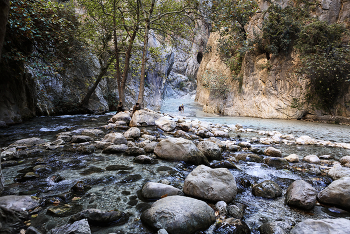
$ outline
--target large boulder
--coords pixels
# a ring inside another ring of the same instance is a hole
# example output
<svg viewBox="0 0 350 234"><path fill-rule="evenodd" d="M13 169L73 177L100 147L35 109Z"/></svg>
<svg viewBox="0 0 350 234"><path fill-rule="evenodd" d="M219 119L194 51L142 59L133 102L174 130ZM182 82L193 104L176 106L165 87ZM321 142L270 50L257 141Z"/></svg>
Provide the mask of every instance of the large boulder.
<svg viewBox="0 0 350 234"><path fill-rule="evenodd" d="M161 115L155 112L146 110L137 110L133 115L131 120L129 126L133 127L142 126L154 126L156 125L155 121L161 117Z"/></svg>
<svg viewBox="0 0 350 234"><path fill-rule="evenodd" d="M190 162L196 164L201 164L203 163L209 165L207 158L203 154L196 146L192 141L186 139L180 138L168 138L159 142L155 148L154 153L160 158L168 160L172 160Z"/></svg>
<svg viewBox="0 0 350 234"><path fill-rule="evenodd" d="M155 124L161 129L166 132L168 132L173 131L176 127L176 122L166 117L162 117L160 118L156 120L155 119Z"/></svg>
<svg viewBox="0 0 350 234"><path fill-rule="evenodd" d="M197 146L200 151L206 156L208 160L220 160L222 159L221 148L216 144L210 141L203 141L199 143L198 144Z"/></svg>
<svg viewBox="0 0 350 234"><path fill-rule="evenodd" d="M91 234L91 230L88 222L87 219L83 219L78 221L77 221L72 224L67 224L53 229L48 232L48 234Z"/></svg>
<svg viewBox="0 0 350 234"><path fill-rule="evenodd" d="M302 180L295 180L288 188L286 194L285 201L287 205L309 210L313 208L315 206L317 193L316 189L314 188L308 183Z"/></svg>
<svg viewBox="0 0 350 234"><path fill-rule="evenodd" d="M135 127L131 127L131 128L127 130L124 134L125 137L128 138L139 138L141 136L141 132L139 128Z"/></svg>
<svg viewBox="0 0 350 234"><path fill-rule="evenodd" d="M275 198L281 196L282 196L282 190L280 186L276 183L272 181L268 180L267 180L253 186L252 191L253 195L256 196L267 198Z"/></svg>
<svg viewBox="0 0 350 234"><path fill-rule="evenodd" d="M318 200L322 203L324 203L337 206L338 207L348 210L350 210L350 177L343 177L339 179L334 181L317 195Z"/></svg>
<svg viewBox="0 0 350 234"><path fill-rule="evenodd" d="M147 182L142 188L141 192L142 192L143 197L150 199L158 199L162 197L162 196L166 196L181 195L181 190L170 185L168 185L160 183L151 182Z"/></svg>
<svg viewBox="0 0 350 234"><path fill-rule="evenodd" d="M229 170L225 168L219 168L213 169L204 165L200 165L193 170L186 178L184 183L183 190L186 195L195 197L216 202L219 201L224 201L228 203L232 201L235 197L237 193L237 189L235 179Z"/></svg>
<svg viewBox="0 0 350 234"><path fill-rule="evenodd" d="M130 113L128 112L119 112L110 119L109 122L116 123L114 122L121 121L126 122L126 124L129 124L131 120Z"/></svg>
<svg viewBox="0 0 350 234"><path fill-rule="evenodd" d="M154 203L151 208L143 212L141 216L141 220L148 225L156 229L165 229L168 233L173 234L189 234L197 232L195 231L205 230L209 228L215 221L215 214L213 209L208 205L204 202L196 199L182 196L170 196L161 199Z"/></svg>
<svg viewBox="0 0 350 234"><path fill-rule="evenodd" d="M9 210L11 210L21 212L25 211L25 212L33 209L40 205L40 204L39 200L35 199L30 196L21 196L13 195L10 195L6 196L0 197L0 207L3 207Z"/></svg>
<svg viewBox="0 0 350 234"><path fill-rule="evenodd" d="M299 223L294 227L290 233L293 234L309 234L313 233L322 234L346 234L350 233L350 220L342 218L337 218L339 219L324 219L316 220L308 219L304 221Z"/></svg>
<svg viewBox="0 0 350 234"><path fill-rule="evenodd" d="M102 141L106 142L110 142L114 144L123 144L127 145L127 140L124 136L123 134L119 133L110 133L108 134L104 137Z"/></svg>

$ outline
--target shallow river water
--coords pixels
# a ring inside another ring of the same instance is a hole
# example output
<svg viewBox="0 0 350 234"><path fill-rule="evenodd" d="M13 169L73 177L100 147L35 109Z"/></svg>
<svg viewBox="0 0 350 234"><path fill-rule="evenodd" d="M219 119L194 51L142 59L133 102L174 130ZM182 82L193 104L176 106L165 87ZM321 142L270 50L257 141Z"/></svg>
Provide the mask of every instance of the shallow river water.
<svg viewBox="0 0 350 234"><path fill-rule="evenodd" d="M47 210L55 206L47 202L43 210L39 212L37 217L31 219L31 224L44 232L61 225L67 223L70 215L84 209L91 208L106 210L119 210L129 214L129 220L125 224L106 227L92 226L93 233L157 233L144 225L140 220L140 216L143 211L151 206L154 201L144 200L140 194L140 190L147 181L158 182L165 179L169 181L171 185L181 189L185 178L196 166L181 162L171 162L158 159L157 164L137 164L133 162L133 156L105 154L98 150L91 154L86 154L62 149L57 151L41 151L37 154L25 159L19 159L19 165L2 168L5 180L5 192L1 195L23 195L27 194L47 199L60 199L61 205L68 204L73 208L70 214L57 216L51 214ZM229 169L235 177L240 191L233 203L242 203L247 207L243 219L251 229L253 233L258 233L258 227L267 221L283 220L292 225L307 218L317 219L343 217L350 219L350 213L331 212L329 207L318 205L312 210L308 212L292 208L284 204L284 196L274 199L266 199L252 195L250 185L267 180L272 180L279 184L285 193L287 188L294 180L303 179L310 183L319 191L332 182L330 178L310 172L301 172L297 170L282 169L278 170L261 163L249 162L239 162L239 169ZM279 120L237 117L225 117L204 113L199 105L190 98L180 99L166 100L163 105L162 112L198 120L229 125L241 124L245 128L251 128L257 130L279 131L284 134L292 134L297 137L304 135L319 139L346 143L350 141L349 136L350 126L324 124L290 120ZM110 113L103 115L78 115L72 116L38 117L25 123L0 130L0 147L5 147L19 139L34 137L38 137L51 141L55 140L58 132L71 131L83 128L97 128L107 131L101 127L107 124L109 118L115 113ZM331 155L337 158L350 154L350 150L317 146L304 146L276 144L275 148L281 149L284 157L294 152L303 157L310 154L323 155ZM52 169L34 180L21 180L24 174L33 170L34 165L48 165ZM62 194L71 193L71 189L78 181L82 181L88 188L83 194L73 193L66 199L62 199ZM245 133L231 132L231 136L239 141L248 141L253 137L262 137L255 133ZM153 128L147 128L148 132L161 137L168 134ZM64 179L56 183L49 179L54 175L59 175ZM253 143L254 147L264 149L269 146L258 143ZM178 107L181 103L185 105L184 113L178 113ZM109 170L109 165L119 169Z"/></svg>

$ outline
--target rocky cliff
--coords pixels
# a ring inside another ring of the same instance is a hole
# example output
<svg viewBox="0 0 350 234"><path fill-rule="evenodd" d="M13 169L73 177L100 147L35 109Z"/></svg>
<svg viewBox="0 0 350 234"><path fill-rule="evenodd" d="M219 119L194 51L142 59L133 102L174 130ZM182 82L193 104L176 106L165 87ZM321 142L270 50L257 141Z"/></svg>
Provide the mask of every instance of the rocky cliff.
<svg viewBox="0 0 350 234"><path fill-rule="evenodd" d="M296 68L299 62L298 54L294 52L284 55L267 55L257 50L252 50L244 55L240 76L235 76L234 74L220 57L217 52L218 40L220 36L218 33L211 33L208 43L207 49L197 75L197 88L196 101L203 105L204 111L226 115L235 116L246 116L268 118L281 118L286 119L299 117L309 113L313 115L324 115L325 113L300 102L305 97L307 81L301 77L296 72ZM312 13L314 17L329 23L341 22L346 23L349 27L350 9L350 1L346 0L317 0L314 7L316 7ZM245 29L250 38L261 35L262 22L266 19L264 11L272 4L277 4L283 8L289 5L293 5L297 1L287 0L275 0L270 1L258 0L259 9L255 15L251 18ZM335 112L339 115L344 116L350 116L350 109L348 104L350 100L350 96L348 93L340 100ZM217 82L219 86L224 86L227 88L209 87L207 82Z"/></svg>

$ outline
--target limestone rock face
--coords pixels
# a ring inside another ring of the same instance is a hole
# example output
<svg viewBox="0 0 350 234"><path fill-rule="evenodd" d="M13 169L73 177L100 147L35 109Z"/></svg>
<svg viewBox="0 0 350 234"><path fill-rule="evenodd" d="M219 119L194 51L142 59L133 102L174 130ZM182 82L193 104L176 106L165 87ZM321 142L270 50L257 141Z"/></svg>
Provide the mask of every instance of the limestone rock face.
<svg viewBox="0 0 350 234"><path fill-rule="evenodd" d="M156 229L165 229L168 233L172 234L176 234L180 233L187 234L195 233L197 231L206 229L215 222L215 214L213 209L208 205L204 202L196 199L182 196L169 196L171 197L166 197L159 200L152 205L151 208L142 213L141 218L142 222L147 224Z"/></svg>
<svg viewBox="0 0 350 234"><path fill-rule="evenodd" d="M224 201L227 203L231 202L235 197L237 193L237 189L235 179L229 170L225 168L212 169L204 165L200 165L191 172L186 178L184 184L183 190L186 195L217 202L218 201Z"/></svg>
<svg viewBox="0 0 350 234"><path fill-rule="evenodd" d="M203 163L208 164L208 161L201 151L200 151L192 141L186 139L180 138L169 138L161 141L157 144L154 150L154 153L160 158L170 160L182 161L191 162L195 164L199 164Z"/></svg>
<svg viewBox="0 0 350 234"><path fill-rule="evenodd" d="M316 202L316 198L317 192L311 185L306 182L302 180L297 180L292 183L288 188L286 194L285 200L286 204L290 205L291 206L295 206L302 209L307 209L307 210L311 209L315 206Z"/></svg>
<svg viewBox="0 0 350 234"><path fill-rule="evenodd" d="M350 220L342 218L339 218L335 219L326 219L316 220L308 219L304 221L299 223L294 227L290 233L293 234L308 234L312 233L333 234L335 233L340 234L345 234L350 233Z"/></svg>
<svg viewBox="0 0 350 234"><path fill-rule="evenodd" d="M163 184L161 183L147 182L142 188L142 195L146 198L152 199L159 198L160 198L165 195L167 196L180 195L181 195L181 190L174 187L170 185Z"/></svg>
<svg viewBox="0 0 350 234"><path fill-rule="evenodd" d="M339 179L334 181L317 195L318 200L322 203L331 204L329 205L334 205L343 209L350 210L350 177L343 177Z"/></svg>

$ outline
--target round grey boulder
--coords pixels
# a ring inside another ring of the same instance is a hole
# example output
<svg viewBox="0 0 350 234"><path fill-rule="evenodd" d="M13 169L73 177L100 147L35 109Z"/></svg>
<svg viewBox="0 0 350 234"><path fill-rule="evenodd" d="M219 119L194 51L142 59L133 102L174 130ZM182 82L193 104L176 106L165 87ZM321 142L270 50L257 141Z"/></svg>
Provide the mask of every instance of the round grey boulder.
<svg viewBox="0 0 350 234"><path fill-rule="evenodd" d="M309 234L313 233L322 234L349 234L350 232L350 220L342 218L337 218L339 219L324 219L316 220L308 219L304 221L299 223L294 227L290 233L293 234Z"/></svg>
<svg viewBox="0 0 350 234"><path fill-rule="evenodd" d="M159 142L155 148L154 153L160 158L168 160L181 161L190 162L198 165L203 163L208 165L209 163L207 159L203 154L196 146L192 141L186 139L180 138L168 138Z"/></svg>
<svg viewBox="0 0 350 234"><path fill-rule="evenodd" d="M185 195L191 196L202 199L213 201L215 202L220 201L224 201L227 203L231 202L235 197L237 193L237 189L235 179L229 170L225 168L219 168L213 169L203 165L201 165L196 168L186 177L183 188Z"/></svg>
<svg viewBox="0 0 350 234"><path fill-rule="evenodd" d="M141 132L139 128L135 127L131 127L131 128L127 130L124 134L125 137L128 138L139 138L141 136Z"/></svg>
<svg viewBox="0 0 350 234"><path fill-rule="evenodd" d="M317 195L319 202L332 205L348 210L350 210L350 177L343 177L339 179L334 181Z"/></svg>
<svg viewBox="0 0 350 234"><path fill-rule="evenodd" d="M166 195L166 196L181 195L182 191L181 190L170 185L168 185L160 183L151 182L147 182L142 188L141 192L142 192L143 197L150 199L158 199Z"/></svg>
<svg viewBox="0 0 350 234"><path fill-rule="evenodd" d="M209 228L215 221L215 214L213 209L209 205L202 201L192 198L181 196L171 196L160 199L156 202L148 209L142 213L141 218L142 222L156 229L165 229L168 233L173 234L189 234L197 232L195 231L205 230Z"/></svg>
<svg viewBox="0 0 350 234"><path fill-rule="evenodd" d="M197 146L200 151L206 156L208 160L220 160L222 159L221 148L216 144L210 141L201 141Z"/></svg>
<svg viewBox="0 0 350 234"><path fill-rule="evenodd" d="M287 205L297 207L303 209L309 210L313 208L315 206L317 193L316 189L314 188L308 183L302 180L295 180L288 188L286 194L285 201Z"/></svg>

